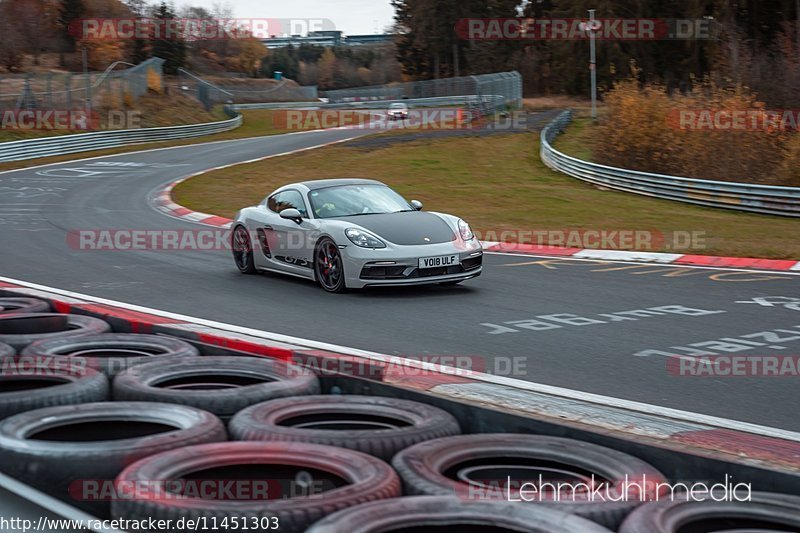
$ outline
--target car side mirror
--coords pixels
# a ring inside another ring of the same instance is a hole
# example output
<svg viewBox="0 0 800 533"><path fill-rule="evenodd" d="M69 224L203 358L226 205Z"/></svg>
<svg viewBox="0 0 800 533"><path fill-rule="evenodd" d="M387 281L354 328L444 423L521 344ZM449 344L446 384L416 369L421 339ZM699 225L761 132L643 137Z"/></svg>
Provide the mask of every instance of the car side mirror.
<svg viewBox="0 0 800 533"><path fill-rule="evenodd" d="M279 215L283 219L291 220L298 224L302 221L303 217L301 213L296 209L292 208L288 208L281 211Z"/></svg>
<svg viewBox="0 0 800 533"><path fill-rule="evenodd" d="M422 210L423 206L422 202L421 202L417 200L412 200L410 203L413 208L418 211Z"/></svg>

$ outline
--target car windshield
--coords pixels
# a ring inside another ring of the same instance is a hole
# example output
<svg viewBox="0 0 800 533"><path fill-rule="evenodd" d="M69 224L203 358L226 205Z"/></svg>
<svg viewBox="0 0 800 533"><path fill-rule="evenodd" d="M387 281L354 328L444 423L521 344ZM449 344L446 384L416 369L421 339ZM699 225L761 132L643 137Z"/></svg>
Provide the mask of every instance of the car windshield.
<svg viewBox="0 0 800 533"><path fill-rule="evenodd" d="M309 193L309 199L316 218L333 218L357 215L381 214L414 210L410 204L397 193L385 185L344 185L314 190Z"/></svg>
<svg viewBox="0 0 800 533"><path fill-rule="evenodd" d="M398 110L402 110L407 109L407 108L406 104L398 103L393 103L395 104L391 104L389 108L391 109Z"/></svg>

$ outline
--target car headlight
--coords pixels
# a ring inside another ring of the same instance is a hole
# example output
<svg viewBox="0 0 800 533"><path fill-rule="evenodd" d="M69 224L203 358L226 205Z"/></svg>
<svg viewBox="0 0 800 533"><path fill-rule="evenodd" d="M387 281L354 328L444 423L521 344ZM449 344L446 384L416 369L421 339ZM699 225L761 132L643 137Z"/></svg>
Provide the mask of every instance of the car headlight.
<svg viewBox="0 0 800 533"><path fill-rule="evenodd" d="M458 226L461 237L464 241L469 241L473 239L474 235L468 223L461 219L458 219Z"/></svg>
<svg viewBox="0 0 800 533"><path fill-rule="evenodd" d="M354 245L364 248L385 248L386 244L377 237L363 230L355 228L351 228L344 231L347 237Z"/></svg>

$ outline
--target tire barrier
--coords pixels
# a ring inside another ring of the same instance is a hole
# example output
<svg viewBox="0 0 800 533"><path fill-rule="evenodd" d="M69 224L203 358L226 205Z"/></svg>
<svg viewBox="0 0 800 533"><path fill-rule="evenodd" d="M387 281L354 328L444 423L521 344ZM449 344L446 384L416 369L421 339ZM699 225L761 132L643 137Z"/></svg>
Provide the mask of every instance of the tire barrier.
<svg viewBox="0 0 800 533"><path fill-rule="evenodd" d="M10 345L18 351L37 341L68 337L105 333L110 331L110 325L101 319L80 315L76 315L49 313L14 313L5 315L0 314L0 342Z"/></svg>
<svg viewBox="0 0 800 533"><path fill-rule="evenodd" d="M519 434L478 434L448 437L420 443L401 451L394 457L392 464L401 477L406 495L459 495L464 498L474 500L521 499L506 482L508 475L513 483L538 482L540 476L546 481L581 483L591 484L597 481L621 482L626 479L646 481L650 484L667 483L665 476L648 464L637 458L615 450L571 439ZM620 501L599 501L579 497L557 501L545 501L528 504L550 506L579 515L616 531L624 518L641 503L639 495L624 494Z"/></svg>
<svg viewBox="0 0 800 533"><path fill-rule="evenodd" d="M698 501L664 500L643 505L630 514L621 526L620 533L677 533L683 531L711 531L708 526L714 524L714 531L753 531L800 531L800 497L787 495L755 492L749 502Z"/></svg>
<svg viewBox="0 0 800 533"><path fill-rule="evenodd" d="M104 333L97 335L89 335L76 337L56 338L34 342L22 351L21 355L68 360L100 371L109 376L114 376L131 367L154 361L174 361L179 358L199 355L199 351L194 346L177 338L154 335L119 333Z"/></svg>
<svg viewBox="0 0 800 533"><path fill-rule="evenodd" d="M51 307L48 302L34 298L0 297L0 315L4 314L19 313L47 313L51 311Z"/></svg>
<svg viewBox="0 0 800 533"><path fill-rule="evenodd" d="M230 436L237 440L309 442L352 449L370 454L388 461L399 451L419 442L460 433L460 427L455 418L444 410L422 403L406 400L369 396L335 396L309 396L274 400L249 407L236 415L229 424Z"/></svg>
<svg viewBox="0 0 800 533"><path fill-rule="evenodd" d="M193 406L211 412L224 419L228 419L241 410L251 405L275 398L319 393L319 382L316 376L295 366L274 360L252 357L230 356L207 356L176 361L159 361L140 365L117 376L113 383L113 396L115 400L158 401Z"/></svg>
<svg viewBox="0 0 800 533"><path fill-rule="evenodd" d="M156 336L168 354L121 357L129 367L115 379L134 377L133 393L157 402L98 402L108 397L108 376L80 363L91 358L112 360L116 355L94 352L115 346L91 344L93 338L129 340L134 351L154 339L149 335L105 333L110 327L105 321L82 322L85 316L17 312L0 316L0 335L11 336L26 355L0 358L0 471L100 517L140 518L154 516L186 520L195 518L257 520L275 530L274 517L283 531L361 532L391 530L426 531L435 525L451 531L609 531L622 525L622 533L686 533L673 525L685 518L692 528L718 524L726 530L764 529L797 530L796 517L800 502L796 496L754 493L754 502L687 502L664 495L658 504L628 493L622 501L509 501L499 489L527 481L568 482L616 481L645 475L652 486L667 482L662 474L637 458L606 448L570 439L541 436L521 418L518 433L457 435L459 428L453 416L429 404L384 397L345 395L318 396L321 385L313 374L314 363L300 368L262 357L180 355L180 338ZM176 482L169 490L207 482L217 487L267 480L269 500L172 497L129 498L124 485L116 486L113 478L122 471L121 479L152 487L152 480ZM193 335L159 322L129 322L130 316L89 310L127 331L144 329L191 339ZM748 474L774 490L789 490L785 472L777 467ZM470 405L447 400L469 432L485 431L487 420L470 421ZM340 386L348 392L369 393L372 381L337 376L324 387ZM690 467L679 459L670 473L678 484ZM227 442L222 420L234 414L229 429L238 442ZM269 384L281 393L265 396L249 393ZM381 394L406 395L390 383L380 385ZM11 354L16 348L0 344L0 354ZM248 344L225 350L239 354ZM702 465L698 475L715 475ZM385 461L393 456L394 471Z"/></svg>
<svg viewBox="0 0 800 533"><path fill-rule="evenodd" d="M102 402L70 406L49 407L15 415L0 422L0 470L7 474L89 512L107 515L109 503L102 496L117 475L127 466L138 459L169 450L199 444L227 440L223 423L212 414L195 408L170 404L135 402Z"/></svg>
<svg viewBox="0 0 800 533"><path fill-rule="evenodd" d="M112 516L119 519L206 519L208 524L226 519L245 518L250 528L254 519L259 526L255 530L276 530L294 533L302 532L314 522L336 511L370 501L398 497L400 493L400 480L388 464L372 456L351 450L314 444L297 443L229 442L188 447L154 455L132 464L118 476L117 483L123 486L144 486L144 492L137 499L119 498L111 503ZM268 491L250 494L234 500L185 497L178 499L159 498L157 494L147 491L147 484L159 485L182 480L206 480L211 478L267 481ZM295 493L298 485L315 488L297 497L283 497Z"/></svg>
<svg viewBox="0 0 800 533"><path fill-rule="evenodd" d="M0 420L24 412L47 407L106 401L109 397L110 387L107 377L95 370L65 365L60 365L47 361L34 360L22 356L3 358L0 362Z"/></svg>
<svg viewBox="0 0 800 533"><path fill-rule="evenodd" d="M388 531L425 531L429 528L437 532L441 528L447 531L469 532L490 531L522 531L540 533L611 533L605 527L578 516L554 509L537 506L517 505L510 502L491 502L465 501L455 497L417 496L371 502L338 512L316 523L306 533L378 533Z"/></svg>

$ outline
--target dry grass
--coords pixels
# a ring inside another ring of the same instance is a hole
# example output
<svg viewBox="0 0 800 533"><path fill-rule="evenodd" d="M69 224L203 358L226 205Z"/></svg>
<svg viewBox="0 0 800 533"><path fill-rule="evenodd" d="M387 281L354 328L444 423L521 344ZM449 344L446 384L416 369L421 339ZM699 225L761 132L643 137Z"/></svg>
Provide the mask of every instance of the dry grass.
<svg viewBox="0 0 800 533"><path fill-rule="evenodd" d="M523 99L523 107L529 111L542 111L556 109L564 109L568 108L575 109L591 109L591 101L568 96L555 95L557 96L552 96L529 98Z"/></svg>
<svg viewBox="0 0 800 533"><path fill-rule="evenodd" d="M675 231L704 231L705 247L685 253L800 259L800 242L790 237L796 232L797 222L793 220L700 207L609 191L601 191L585 183L551 171L540 162L537 135L511 134L485 137L462 137L389 144L375 148L340 145L210 173L184 182L175 191L176 201L195 210L231 217L242 207L257 203L275 187L298 180L347 176L377 178L389 184L405 196L423 201L429 210L449 212L464 217L480 232L511 230L564 230L568 229L649 230L666 234ZM569 134L562 141L562 149L581 148Z"/></svg>

